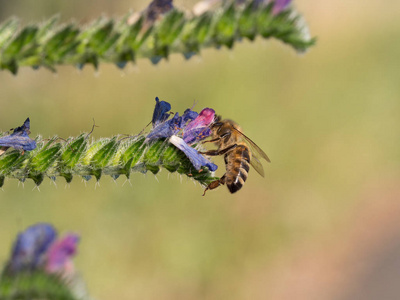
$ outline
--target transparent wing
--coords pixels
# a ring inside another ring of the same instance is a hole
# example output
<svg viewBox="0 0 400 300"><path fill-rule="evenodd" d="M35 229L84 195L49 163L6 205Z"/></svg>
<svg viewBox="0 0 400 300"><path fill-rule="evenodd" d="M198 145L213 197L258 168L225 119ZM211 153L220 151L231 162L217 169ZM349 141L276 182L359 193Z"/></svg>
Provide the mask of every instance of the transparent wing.
<svg viewBox="0 0 400 300"><path fill-rule="evenodd" d="M271 162L269 158L264 151L260 148L248 137L240 131L234 127L234 131L235 130L241 134L248 144L251 150L252 156L250 162L251 166L263 177L264 177L264 172L262 164L260 160L260 158L264 158L267 162Z"/></svg>
<svg viewBox="0 0 400 300"><path fill-rule="evenodd" d="M263 178L264 176L264 170L262 165L260 161L256 156L252 155L250 162L250 164Z"/></svg>
<svg viewBox="0 0 400 300"><path fill-rule="evenodd" d="M251 139L237 129L235 127L234 129L242 135L249 144L250 145L252 150L253 150L253 155L258 156L256 157L264 158L267 162L271 162L270 160L263 150L258 147Z"/></svg>

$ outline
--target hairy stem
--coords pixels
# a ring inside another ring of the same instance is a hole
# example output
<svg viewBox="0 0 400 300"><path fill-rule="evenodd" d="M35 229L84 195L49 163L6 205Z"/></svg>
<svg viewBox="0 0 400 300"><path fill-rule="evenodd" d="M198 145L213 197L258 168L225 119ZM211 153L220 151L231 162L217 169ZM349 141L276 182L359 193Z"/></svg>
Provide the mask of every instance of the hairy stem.
<svg viewBox="0 0 400 300"><path fill-rule="evenodd" d="M20 66L30 66L34 68L44 67L54 71L57 65L74 65L81 68L86 64L92 64L96 69L101 62L111 62L122 68L129 62L133 62L138 58L149 58L154 63L168 57L170 53L181 53L187 58L199 53L202 48L214 47L218 48L224 46L232 48L235 42L246 38L253 41L257 36L267 39L272 37L292 46L296 51L303 52L315 43L315 39L309 37L300 15L292 9L287 9L275 15L272 11L272 5L257 6L251 1L244 5L231 4L222 6L212 11L206 11L200 15L186 14L181 10L173 8L159 19L149 24L144 13L130 25L129 15L119 19L100 18L88 25L78 25L74 23L58 25L56 16L41 24L33 24L21 28L17 19L11 19L0 25L0 69L6 69L16 74Z"/></svg>
<svg viewBox="0 0 400 300"><path fill-rule="evenodd" d="M184 153L163 139L157 140L148 144L144 143L144 136L124 138L113 137L90 141L87 134L82 135L59 142L56 137L46 141L40 137L36 138L37 146L36 150L22 152L15 150L10 150L0 156L0 187L2 187L6 177L24 181L28 178L32 179L36 185L40 185L46 176L54 180L61 175L69 184L76 175L88 180L94 177L99 181L103 174L109 175L116 180L121 174L129 178L131 172L138 172L145 173L149 171L156 175L162 167L170 172L177 172L192 178L202 184L206 185L217 178L205 167L199 171L195 169Z"/></svg>
<svg viewBox="0 0 400 300"><path fill-rule="evenodd" d="M74 296L70 289L61 279L56 276L43 273L39 271L33 271L20 274L17 276L9 276L5 274L0 275L0 299L8 300L31 299L56 300L62 299L69 300L78 300L78 298Z"/></svg>

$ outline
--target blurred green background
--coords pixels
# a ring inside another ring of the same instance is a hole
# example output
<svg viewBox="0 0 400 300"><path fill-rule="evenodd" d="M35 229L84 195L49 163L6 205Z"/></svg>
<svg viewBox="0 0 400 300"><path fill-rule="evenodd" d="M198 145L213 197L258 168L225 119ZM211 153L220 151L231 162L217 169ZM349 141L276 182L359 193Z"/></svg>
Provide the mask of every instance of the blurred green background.
<svg viewBox="0 0 400 300"><path fill-rule="evenodd" d="M16 77L5 71L0 73L1 105L0 129L4 131L21 124L28 115L31 119L32 135L72 137L91 129L93 117L99 126L93 134L96 139L122 133L137 134L150 120L156 96L171 103L174 111L183 111L197 101L197 110L210 106L220 114L238 122L244 130L271 158L272 164L264 164L266 179L251 171L244 188L232 196L224 186L202 197L202 187L188 179L163 171L158 176L133 173L130 182L121 177L115 182L105 175L97 187L94 180L84 183L78 177L69 185L59 178L56 186L47 180L36 190L31 180L21 185L15 180L7 180L0 194L0 263L6 260L16 233L33 223L41 221L51 222L61 231L76 231L82 236L76 267L84 278L91 296L100 299L354 299L370 289L382 295L399 291L398 284L375 286L384 276L370 282L369 278L389 256L400 257L400 251L389 251L400 234L400 87L399 83L400 25L400 2L391 1L384 6L381 1L323 1L297 0L294 4L307 20L312 35L318 37L318 44L301 57L287 46L272 40L245 41L236 45L233 51L210 49L187 62L178 54L154 67L148 60L141 60L121 71L113 65L101 65L98 71L89 66L80 71L70 66L59 67L56 75L48 71L22 68ZM0 0L0 22L15 14L26 24L41 21L59 12L62 21L74 20L85 23L102 14L119 17L131 10L141 10L147 5L144 1L80 1L20 0L8 1ZM190 9L195 1L177 1L176 5ZM222 176L223 162L217 159L220 169L217 174ZM397 279L400 272L394 269Z"/></svg>

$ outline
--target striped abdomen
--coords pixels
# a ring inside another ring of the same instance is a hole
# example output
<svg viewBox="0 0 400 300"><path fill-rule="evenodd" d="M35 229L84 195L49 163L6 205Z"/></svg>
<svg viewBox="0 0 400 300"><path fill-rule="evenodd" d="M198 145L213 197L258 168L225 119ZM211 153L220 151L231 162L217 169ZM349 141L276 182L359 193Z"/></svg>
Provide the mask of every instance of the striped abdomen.
<svg viewBox="0 0 400 300"><path fill-rule="evenodd" d="M234 193L241 189L248 176L250 165L250 154L248 148L244 145L239 145L224 156L226 167L225 182L230 192Z"/></svg>

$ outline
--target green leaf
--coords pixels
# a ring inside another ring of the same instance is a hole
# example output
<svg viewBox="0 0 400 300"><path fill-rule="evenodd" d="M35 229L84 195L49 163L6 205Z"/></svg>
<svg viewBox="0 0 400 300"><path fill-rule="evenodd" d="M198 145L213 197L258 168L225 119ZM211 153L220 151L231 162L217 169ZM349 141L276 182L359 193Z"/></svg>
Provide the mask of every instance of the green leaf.
<svg viewBox="0 0 400 300"><path fill-rule="evenodd" d="M43 23L40 27L38 31L37 36L38 40L43 41L47 39L49 35L52 35L54 28L59 20L59 15L55 15L48 20Z"/></svg>
<svg viewBox="0 0 400 300"><path fill-rule="evenodd" d="M163 165L163 167L167 169L168 171L173 172L177 171L178 169L181 165L181 161L187 159L184 153L174 146L171 146L166 148L162 155Z"/></svg>
<svg viewBox="0 0 400 300"><path fill-rule="evenodd" d="M116 140L116 136L109 141L104 144L94 155L91 160L90 166L93 168L93 175L95 175L96 179L99 180L101 176L102 170L103 169L105 168L116 153L118 148L119 144Z"/></svg>
<svg viewBox="0 0 400 300"><path fill-rule="evenodd" d="M3 52L3 57L13 57L11 56L23 57L32 51L32 49L36 48L36 44L34 39L39 29L35 26L28 26L22 30L12 42L7 46Z"/></svg>
<svg viewBox="0 0 400 300"><path fill-rule="evenodd" d="M17 19L13 18L11 18L11 19L3 23L0 27L0 47L2 47L10 40L17 30L18 28L19 22Z"/></svg>
<svg viewBox="0 0 400 300"><path fill-rule="evenodd" d="M118 147L118 144L116 140L116 136L109 141L104 144L96 153L92 158L91 161L90 165L95 168L104 168L109 162L111 160L113 156L116 152Z"/></svg>
<svg viewBox="0 0 400 300"><path fill-rule="evenodd" d="M23 156L19 151L16 150L14 151L7 152L0 156L0 174L3 175L7 175L14 171L16 169L21 168L23 167L24 163L31 155L31 153L27 152L25 152Z"/></svg>
<svg viewBox="0 0 400 300"><path fill-rule="evenodd" d="M236 17L235 4L231 3L216 22L214 32L214 40L217 45L224 45L228 47L228 48L232 48L234 41L236 37L237 22Z"/></svg>
<svg viewBox="0 0 400 300"><path fill-rule="evenodd" d="M79 30L74 27L72 24L63 28L59 31L54 33L48 40L44 46L43 52L46 53L45 60L49 63L56 63L62 61L62 60L68 52L71 54L76 48L79 44L79 42L75 40L79 33Z"/></svg>
<svg viewBox="0 0 400 300"><path fill-rule="evenodd" d="M120 159L123 167L124 173L129 179L130 171L134 166L136 166L143 154L146 148L143 145L145 139L144 137L140 137L131 144L122 155Z"/></svg>
<svg viewBox="0 0 400 300"><path fill-rule="evenodd" d="M76 165L81 159L86 149L87 142L87 138L86 134L82 134L79 136L74 140L69 143L65 146L65 149L61 156L62 158L62 166L64 166L71 169L75 167Z"/></svg>
<svg viewBox="0 0 400 300"><path fill-rule="evenodd" d="M254 40L257 34L257 12L259 11L254 8L254 2L252 1L247 4L240 17L239 16L238 25L238 31L240 36L244 36L250 40Z"/></svg>
<svg viewBox="0 0 400 300"><path fill-rule="evenodd" d="M147 151L144 155L144 159L146 167L146 169L150 171L154 174L158 173L160 169L159 166L161 162L161 155L164 150L166 146L166 140L162 139L151 143Z"/></svg>
<svg viewBox="0 0 400 300"><path fill-rule="evenodd" d="M182 30L185 21L183 12L180 12L176 10L172 10L166 14L164 18L161 22L159 26L157 26L156 34L158 41L159 45L165 46L170 45L177 39Z"/></svg>
<svg viewBox="0 0 400 300"><path fill-rule="evenodd" d="M43 173L47 171L51 167L61 154L60 151L62 147L60 143L52 144L57 138L55 137L48 142L44 147L37 151L30 161L27 167L30 171L30 173Z"/></svg>

